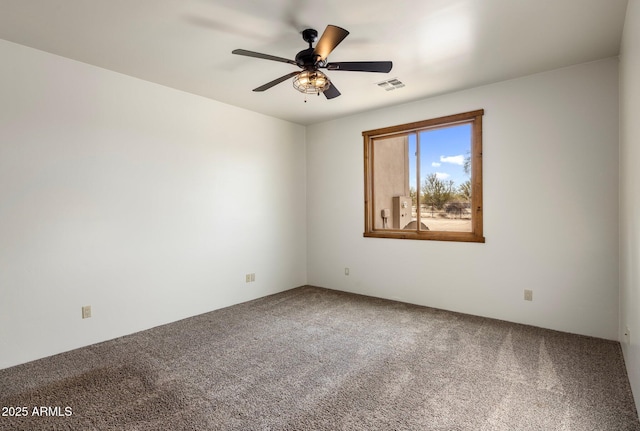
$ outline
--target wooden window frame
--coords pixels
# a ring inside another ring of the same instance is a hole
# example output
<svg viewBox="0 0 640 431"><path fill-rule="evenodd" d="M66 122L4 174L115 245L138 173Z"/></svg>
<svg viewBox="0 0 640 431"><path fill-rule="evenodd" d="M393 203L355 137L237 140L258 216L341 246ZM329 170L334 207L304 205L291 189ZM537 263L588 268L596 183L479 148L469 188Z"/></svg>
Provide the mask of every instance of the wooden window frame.
<svg viewBox="0 0 640 431"><path fill-rule="evenodd" d="M485 243L483 232L482 162L482 118L484 114L484 109L394 126L362 132L364 140L364 158L365 226L364 237L403 239ZM373 144L375 139L386 136L420 132L430 129L435 129L458 125L461 124L472 124L471 161L471 183L472 187L471 204L471 220L472 228L471 232L407 230L395 229L378 229L374 228L373 211L374 206L373 173Z"/></svg>

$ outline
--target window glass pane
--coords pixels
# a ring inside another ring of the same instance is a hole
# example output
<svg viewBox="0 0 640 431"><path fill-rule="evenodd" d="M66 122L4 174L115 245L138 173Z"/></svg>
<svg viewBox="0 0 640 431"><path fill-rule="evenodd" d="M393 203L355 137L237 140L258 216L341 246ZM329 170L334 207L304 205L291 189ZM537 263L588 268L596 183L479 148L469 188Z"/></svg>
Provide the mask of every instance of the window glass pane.
<svg viewBox="0 0 640 431"><path fill-rule="evenodd" d="M375 139L373 143L373 214L372 214L374 229L403 229L411 220L412 207L411 203L410 190L409 148L407 134ZM414 187L417 180L413 180Z"/></svg>
<svg viewBox="0 0 640 431"><path fill-rule="evenodd" d="M471 159L472 125L467 123L459 125L423 131L419 133L421 221L432 231L472 232L471 213Z"/></svg>

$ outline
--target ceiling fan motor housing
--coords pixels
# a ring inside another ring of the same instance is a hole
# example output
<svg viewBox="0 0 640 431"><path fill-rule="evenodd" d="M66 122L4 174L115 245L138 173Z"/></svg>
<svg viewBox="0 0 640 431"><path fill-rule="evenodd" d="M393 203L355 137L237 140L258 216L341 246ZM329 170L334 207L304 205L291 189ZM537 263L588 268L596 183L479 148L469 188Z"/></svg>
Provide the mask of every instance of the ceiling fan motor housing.
<svg viewBox="0 0 640 431"><path fill-rule="evenodd" d="M319 59L319 55L315 53L314 48L309 48L299 52L296 56L295 60L298 66L306 70L312 70L316 69L316 65Z"/></svg>

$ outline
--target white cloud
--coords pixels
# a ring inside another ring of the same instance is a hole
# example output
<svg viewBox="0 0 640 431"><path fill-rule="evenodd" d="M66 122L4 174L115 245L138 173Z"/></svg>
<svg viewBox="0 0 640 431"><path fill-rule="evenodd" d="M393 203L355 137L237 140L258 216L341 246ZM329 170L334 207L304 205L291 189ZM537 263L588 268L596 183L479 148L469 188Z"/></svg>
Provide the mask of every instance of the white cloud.
<svg viewBox="0 0 640 431"><path fill-rule="evenodd" d="M440 179L441 180L445 180L450 177L450 174L440 172L436 172L436 178Z"/></svg>
<svg viewBox="0 0 640 431"><path fill-rule="evenodd" d="M458 155L454 156L441 156L440 158L440 162L447 163L455 164L461 166L465 165L464 164L464 155Z"/></svg>
<svg viewBox="0 0 640 431"><path fill-rule="evenodd" d="M432 162L431 166L434 167L440 167L441 165L441 163L436 162Z"/></svg>

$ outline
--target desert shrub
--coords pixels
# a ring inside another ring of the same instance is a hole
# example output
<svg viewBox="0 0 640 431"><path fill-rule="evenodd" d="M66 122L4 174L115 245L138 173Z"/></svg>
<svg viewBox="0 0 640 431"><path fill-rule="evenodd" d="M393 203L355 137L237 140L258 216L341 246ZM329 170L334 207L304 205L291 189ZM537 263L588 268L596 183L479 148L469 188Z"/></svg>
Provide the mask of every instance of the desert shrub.
<svg viewBox="0 0 640 431"><path fill-rule="evenodd" d="M440 210L450 201L452 200L455 194L454 187L454 182L450 180L446 181L437 178L436 174L430 174L424 179L423 188L423 202Z"/></svg>

